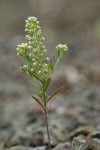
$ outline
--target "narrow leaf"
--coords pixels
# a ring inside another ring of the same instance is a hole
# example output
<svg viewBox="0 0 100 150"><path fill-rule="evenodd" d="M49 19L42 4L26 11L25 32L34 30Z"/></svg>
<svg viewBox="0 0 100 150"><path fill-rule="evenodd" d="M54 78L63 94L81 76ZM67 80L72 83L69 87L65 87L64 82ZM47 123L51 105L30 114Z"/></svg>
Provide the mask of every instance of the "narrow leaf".
<svg viewBox="0 0 100 150"><path fill-rule="evenodd" d="M58 91L56 91L51 95L47 101L48 102L49 101L57 95L64 87L65 86L61 86L61 87L56 90Z"/></svg>
<svg viewBox="0 0 100 150"><path fill-rule="evenodd" d="M48 78L45 85L45 91L46 91L48 87L51 80L51 78Z"/></svg>
<svg viewBox="0 0 100 150"><path fill-rule="evenodd" d="M35 85L31 84L36 94L41 98L42 98L40 93L36 91L39 91L38 87ZM39 86L39 88L40 88L40 87Z"/></svg>
<svg viewBox="0 0 100 150"><path fill-rule="evenodd" d="M43 108L44 111L45 109L43 105L40 100L39 100L34 96L31 97Z"/></svg>
<svg viewBox="0 0 100 150"><path fill-rule="evenodd" d="M48 112L50 110L52 102L53 102L54 98L64 87L65 86L61 86L58 90L51 95L47 102L47 103L50 102L48 106Z"/></svg>

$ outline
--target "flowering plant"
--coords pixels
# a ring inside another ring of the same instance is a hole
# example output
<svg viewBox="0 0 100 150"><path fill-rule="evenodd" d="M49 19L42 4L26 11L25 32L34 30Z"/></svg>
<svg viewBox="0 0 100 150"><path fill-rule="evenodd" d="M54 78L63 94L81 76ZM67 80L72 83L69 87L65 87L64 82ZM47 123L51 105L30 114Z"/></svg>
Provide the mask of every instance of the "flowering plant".
<svg viewBox="0 0 100 150"><path fill-rule="evenodd" d="M41 28L39 25L39 21L37 21L37 18L33 17L28 17L28 18L26 21L25 32L27 33L26 35L27 43L23 43L20 45L18 45L17 51L17 55L19 55L23 57L27 63L28 64L21 67L20 66L20 70L25 73L32 77L32 78L35 82L33 86L33 88L35 92L39 98L32 96L35 101L41 106L44 112L45 116L47 131L48 139L49 143L49 149L51 150L50 141L50 136L48 124L48 111L50 107L49 105L48 107L48 102L51 101L54 96L59 92L60 92L63 87L62 86L55 92L50 96L48 96L47 91L49 85L51 81L51 78L52 74L63 56L68 49L69 48L65 45L61 45L60 43L57 47L56 45L57 57L56 59L55 57L55 62L52 62L49 57L46 56L47 52L46 48L44 44L44 37L41 36L42 32L41 33Z"/></svg>

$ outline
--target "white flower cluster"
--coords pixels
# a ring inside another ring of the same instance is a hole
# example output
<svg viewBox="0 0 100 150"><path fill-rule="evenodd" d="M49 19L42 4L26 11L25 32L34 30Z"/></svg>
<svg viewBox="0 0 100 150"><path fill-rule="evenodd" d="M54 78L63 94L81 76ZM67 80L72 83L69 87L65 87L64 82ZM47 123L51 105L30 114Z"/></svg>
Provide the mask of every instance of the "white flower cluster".
<svg viewBox="0 0 100 150"><path fill-rule="evenodd" d="M40 92L46 91L48 87L51 80L51 76L54 70L67 50L68 49L66 45L62 45L60 44L56 47L57 53L57 59L52 63L49 57L46 56L47 52L46 48L44 44L44 42L45 38L41 36L42 32L41 31L41 27L39 25L39 21L37 21L37 18L33 17L28 17L27 21L26 19L26 24L25 28L27 43L23 43L20 45L18 45L17 51L17 55L19 55L23 57L27 63L28 64L21 67L20 67L22 72L26 73L32 77L37 83L41 83L43 87L42 91ZM41 94L39 95L42 99L44 94L41 97ZM42 88L40 87L39 87L40 89Z"/></svg>
<svg viewBox="0 0 100 150"><path fill-rule="evenodd" d="M21 68L22 71L30 75L31 76L39 79L40 77L40 80L45 80L43 81L47 80L48 77L50 77L53 71L53 66L51 62L50 64L50 60L48 56L47 58L46 55L47 51L44 44L44 37L41 37L41 29L39 25L39 21L38 23L37 18L33 17L28 17L28 19L26 21L25 31L27 32L26 38L28 41L28 43L23 43L20 45L18 45L17 52L18 52L17 55L23 56L28 63L28 65L25 65L22 67Z"/></svg>
<svg viewBox="0 0 100 150"><path fill-rule="evenodd" d="M56 49L62 51L62 52L66 52L68 49L69 48L65 45L67 44L62 44L64 45L60 44L56 46Z"/></svg>

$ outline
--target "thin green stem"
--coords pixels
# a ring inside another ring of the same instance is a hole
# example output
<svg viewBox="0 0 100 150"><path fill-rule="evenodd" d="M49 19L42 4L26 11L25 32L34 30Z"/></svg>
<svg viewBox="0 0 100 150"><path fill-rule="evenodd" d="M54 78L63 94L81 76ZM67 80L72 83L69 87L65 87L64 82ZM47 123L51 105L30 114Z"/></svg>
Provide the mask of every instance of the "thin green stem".
<svg viewBox="0 0 100 150"><path fill-rule="evenodd" d="M51 150L51 144L50 133L48 121L48 113L46 103L45 104L45 119L47 131L48 140L48 144L49 150Z"/></svg>
<svg viewBox="0 0 100 150"><path fill-rule="evenodd" d="M51 144L50 133L48 119L48 114L47 105L45 93L46 92L44 87L44 83L43 85L44 97L44 108L45 108L44 112L45 116L45 120L47 132L48 140L48 144L49 150L53 150L51 148Z"/></svg>

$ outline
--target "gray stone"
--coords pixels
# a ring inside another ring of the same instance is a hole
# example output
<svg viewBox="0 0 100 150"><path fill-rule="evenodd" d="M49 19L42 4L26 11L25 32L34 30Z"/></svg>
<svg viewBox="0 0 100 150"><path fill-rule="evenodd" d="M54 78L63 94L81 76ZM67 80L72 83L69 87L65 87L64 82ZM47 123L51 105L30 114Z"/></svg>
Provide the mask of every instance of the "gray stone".
<svg viewBox="0 0 100 150"><path fill-rule="evenodd" d="M46 147L44 146L39 147L35 148L29 147L19 146L15 146L13 147L5 150L46 150Z"/></svg>
<svg viewBox="0 0 100 150"><path fill-rule="evenodd" d="M96 130L98 131L94 131L89 135L90 137L95 143L100 144L100 130Z"/></svg>
<svg viewBox="0 0 100 150"><path fill-rule="evenodd" d="M41 146L41 147L34 148L34 150L46 150L46 147L45 146Z"/></svg>
<svg viewBox="0 0 100 150"><path fill-rule="evenodd" d="M98 131L93 131L90 135L91 138L95 138L100 139L100 129L99 131L97 130Z"/></svg>
<svg viewBox="0 0 100 150"><path fill-rule="evenodd" d="M86 140L79 137L75 137L72 142L71 148L73 149L71 150L86 150Z"/></svg>
<svg viewBox="0 0 100 150"><path fill-rule="evenodd" d="M66 142L67 143L61 143L56 146L53 150L70 150L70 143Z"/></svg>
<svg viewBox="0 0 100 150"><path fill-rule="evenodd" d="M100 139L95 138L91 140L95 141L94 142L100 145Z"/></svg>

